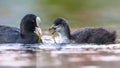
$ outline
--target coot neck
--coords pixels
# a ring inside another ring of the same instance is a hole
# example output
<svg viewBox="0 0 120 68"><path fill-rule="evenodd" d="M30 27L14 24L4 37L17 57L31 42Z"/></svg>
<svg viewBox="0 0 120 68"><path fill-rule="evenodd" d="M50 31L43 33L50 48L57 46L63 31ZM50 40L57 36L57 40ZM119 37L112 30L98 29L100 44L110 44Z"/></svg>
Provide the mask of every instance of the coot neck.
<svg viewBox="0 0 120 68"><path fill-rule="evenodd" d="M21 30L21 34L25 35L28 34L33 33L35 32L31 31Z"/></svg>
<svg viewBox="0 0 120 68"><path fill-rule="evenodd" d="M66 27L65 25L63 34L69 39L71 38L70 28L68 24L66 24Z"/></svg>
<svg viewBox="0 0 120 68"><path fill-rule="evenodd" d="M60 39L65 41L66 40L70 40L71 39L71 35L69 26L67 24L64 28L64 30L63 30L59 32L58 32Z"/></svg>
<svg viewBox="0 0 120 68"><path fill-rule="evenodd" d="M28 26L24 25L23 26L23 22L22 24L21 22L20 29L21 34L25 35L24 34L34 33L35 29L35 27L29 27L29 24Z"/></svg>
<svg viewBox="0 0 120 68"><path fill-rule="evenodd" d="M67 28L66 30L62 32L58 32L59 37L59 41L58 39L59 43L75 43L73 36L71 35L70 28Z"/></svg>

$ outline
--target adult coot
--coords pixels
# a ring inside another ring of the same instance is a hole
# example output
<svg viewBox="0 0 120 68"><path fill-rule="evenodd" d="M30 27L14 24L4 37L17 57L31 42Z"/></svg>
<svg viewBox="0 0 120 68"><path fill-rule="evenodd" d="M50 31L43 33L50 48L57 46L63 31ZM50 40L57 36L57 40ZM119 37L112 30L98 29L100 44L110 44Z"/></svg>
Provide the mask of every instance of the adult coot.
<svg viewBox="0 0 120 68"><path fill-rule="evenodd" d="M83 28L75 31L71 33L70 30L69 26L66 20L62 18L58 18L54 21L53 25L49 28L49 30L53 30L53 35L56 31L57 32L59 36L59 41L60 39L59 43L90 43L101 44L105 44L114 43L116 38L116 32L115 31L111 32L108 31L108 30L101 28Z"/></svg>
<svg viewBox="0 0 120 68"><path fill-rule="evenodd" d="M40 18L33 14L28 14L26 15L25 15L21 21L20 25L20 29L13 27L5 26L1 25L0 28L0 43L20 43L29 44L38 43L39 39L39 36L35 33L34 32L37 26L38 27L40 26L38 25L40 21Z"/></svg>

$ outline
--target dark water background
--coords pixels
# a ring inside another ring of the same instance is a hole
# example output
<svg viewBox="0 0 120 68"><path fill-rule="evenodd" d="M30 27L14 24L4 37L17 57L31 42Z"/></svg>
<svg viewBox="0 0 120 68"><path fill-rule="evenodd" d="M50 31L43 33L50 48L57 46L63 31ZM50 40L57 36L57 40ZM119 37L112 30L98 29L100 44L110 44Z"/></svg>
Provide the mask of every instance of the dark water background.
<svg viewBox="0 0 120 68"><path fill-rule="evenodd" d="M49 37L48 29L51 24L52 24L53 20L57 18L58 17L62 17L68 20L72 31L79 28L86 27L103 27L110 30L116 30L118 35L118 40L120 36L120 29L119 31L120 25L120 0L0 0L0 23L1 25L5 25L17 27L19 28L19 25L21 20L24 15L29 13L33 13L41 17L42 22L41 25L44 34L45 33L46 38L45 36L44 38L46 43L48 44L26 44L28 45L20 44L0 44L0 68L6 67L7 68L34 68L84 68L119 68L120 66L120 44L103 45L83 44L52 44L51 37L50 35Z"/></svg>

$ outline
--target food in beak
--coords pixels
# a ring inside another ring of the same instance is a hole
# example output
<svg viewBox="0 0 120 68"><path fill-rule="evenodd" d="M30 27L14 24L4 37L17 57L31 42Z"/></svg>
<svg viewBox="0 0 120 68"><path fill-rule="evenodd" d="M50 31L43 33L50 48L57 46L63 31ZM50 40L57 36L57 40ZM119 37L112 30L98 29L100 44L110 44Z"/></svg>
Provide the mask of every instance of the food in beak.
<svg viewBox="0 0 120 68"><path fill-rule="evenodd" d="M54 27L50 27L49 30L51 34L55 34L56 32Z"/></svg>
<svg viewBox="0 0 120 68"><path fill-rule="evenodd" d="M41 40L42 35L42 32L40 27L36 27L35 30L36 35L37 34L39 38L38 43L42 43L42 38Z"/></svg>
<svg viewBox="0 0 120 68"><path fill-rule="evenodd" d="M55 28L54 27L50 27L49 30L49 31L52 36L54 43L56 43L55 37L56 33Z"/></svg>

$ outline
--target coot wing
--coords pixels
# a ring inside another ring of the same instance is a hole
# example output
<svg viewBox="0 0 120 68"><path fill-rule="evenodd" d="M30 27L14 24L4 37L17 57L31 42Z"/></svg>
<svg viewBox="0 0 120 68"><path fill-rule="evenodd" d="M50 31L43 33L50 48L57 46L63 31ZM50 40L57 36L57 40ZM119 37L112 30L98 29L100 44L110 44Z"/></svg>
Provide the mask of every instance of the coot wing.
<svg viewBox="0 0 120 68"><path fill-rule="evenodd" d="M82 28L84 29L77 30L72 33L73 39L78 43L92 43L101 44L114 43L116 38L116 32L115 31L111 32L105 29L101 28Z"/></svg>
<svg viewBox="0 0 120 68"><path fill-rule="evenodd" d="M90 35L89 30L88 28L80 28L82 29L75 30L75 31L71 33L71 35L73 39L76 43L87 43L87 41Z"/></svg>
<svg viewBox="0 0 120 68"><path fill-rule="evenodd" d="M20 29L16 28L17 27L12 27L0 25L0 33L10 33L8 32L12 33L10 32L16 32L16 33L20 32Z"/></svg>
<svg viewBox="0 0 120 68"><path fill-rule="evenodd" d="M15 43L20 33L20 30L19 29L14 27L4 26L1 25L0 28L0 43Z"/></svg>

